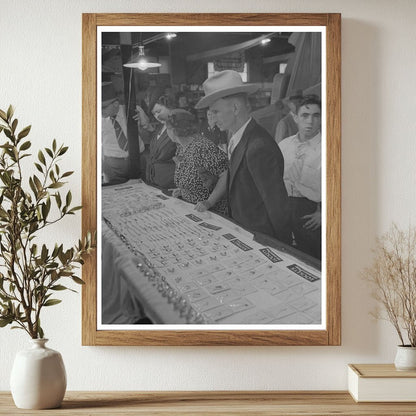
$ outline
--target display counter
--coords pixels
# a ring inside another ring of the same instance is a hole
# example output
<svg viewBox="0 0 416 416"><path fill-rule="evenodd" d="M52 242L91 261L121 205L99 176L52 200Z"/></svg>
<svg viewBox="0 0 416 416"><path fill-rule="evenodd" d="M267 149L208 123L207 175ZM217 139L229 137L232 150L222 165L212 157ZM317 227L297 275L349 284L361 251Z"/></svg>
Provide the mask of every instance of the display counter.
<svg viewBox="0 0 416 416"><path fill-rule="evenodd" d="M322 280L319 262L269 237L251 234L226 218L211 212L200 213L194 210L194 205L166 195L160 190L136 180L118 186L102 187L101 276L102 320L102 325L140 323L146 315L154 324L207 324L238 325L244 324L271 325L320 325L322 320L321 307Z"/></svg>

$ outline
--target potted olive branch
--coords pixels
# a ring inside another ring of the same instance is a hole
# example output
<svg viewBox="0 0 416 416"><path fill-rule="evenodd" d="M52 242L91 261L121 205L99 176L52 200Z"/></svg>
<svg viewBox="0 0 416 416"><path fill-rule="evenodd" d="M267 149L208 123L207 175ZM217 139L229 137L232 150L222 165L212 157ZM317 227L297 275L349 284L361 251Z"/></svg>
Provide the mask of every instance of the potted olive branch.
<svg viewBox="0 0 416 416"><path fill-rule="evenodd" d="M400 229L396 224L392 224L390 230L377 239L373 262L371 266L364 269L361 276L370 283L373 289L372 296L381 304L383 312L378 311L372 314L377 318L387 320L393 325L400 341L395 360L395 365L398 370L416 370L416 228L410 227L405 231Z"/></svg>
<svg viewBox="0 0 416 416"><path fill-rule="evenodd" d="M51 146L39 151L34 166L37 172L24 180L22 169L22 159L32 156L27 152L31 146L31 142L26 139L32 126L27 126L17 133L18 119L13 117L14 110L11 105L7 111L0 110L0 136L6 136L0 143L0 327L11 326L25 330L35 342L44 339L44 331L41 325L41 313L44 308L58 304L62 301L54 297L56 293L66 290L75 291L62 284L62 280L69 279L78 284L84 284L83 280L75 272L83 263L83 258L93 250L95 237L89 233L73 247L65 250L62 244L55 243L50 249L46 244L38 242L40 233L45 237L45 231L68 215L74 215L82 206L71 206L72 200L71 190L63 194L60 190L65 184L65 179L71 175L73 171L62 172L58 163L69 147L58 145L54 138ZM56 368L62 367L64 373L59 396L50 400L39 399L35 404L27 402L29 396L27 389L30 382L16 380L16 373L23 373L21 368L15 371L17 356L12 372L11 380L13 397L17 406L25 408L46 408L59 406L66 388L65 372L60 354L54 351L59 356ZM36 345L50 356L52 350L45 347L44 343L40 342ZM13 391L13 383L23 391L19 392ZM54 386L44 385L46 389L56 390ZM26 372L34 371L34 368L26 368Z"/></svg>

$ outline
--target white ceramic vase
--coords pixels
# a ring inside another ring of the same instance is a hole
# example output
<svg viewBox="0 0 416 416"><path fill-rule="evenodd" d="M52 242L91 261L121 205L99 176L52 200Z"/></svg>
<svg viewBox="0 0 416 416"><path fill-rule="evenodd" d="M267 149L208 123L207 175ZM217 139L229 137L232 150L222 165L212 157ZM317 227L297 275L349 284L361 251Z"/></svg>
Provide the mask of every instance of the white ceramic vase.
<svg viewBox="0 0 416 416"><path fill-rule="evenodd" d="M12 369L10 383L12 395L16 406L23 409L46 409L59 407L63 399L66 389L66 374L64 364L60 353L45 346L47 339L31 339L31 348L17 353L15 359Z"/></svg>
<svg viewBox="0 0 416 416"><path fill-rule="evenodd" d="M396 356L394 362L396 369L400 371L416 371L416 347L406 346L398 346Z"/></svg>

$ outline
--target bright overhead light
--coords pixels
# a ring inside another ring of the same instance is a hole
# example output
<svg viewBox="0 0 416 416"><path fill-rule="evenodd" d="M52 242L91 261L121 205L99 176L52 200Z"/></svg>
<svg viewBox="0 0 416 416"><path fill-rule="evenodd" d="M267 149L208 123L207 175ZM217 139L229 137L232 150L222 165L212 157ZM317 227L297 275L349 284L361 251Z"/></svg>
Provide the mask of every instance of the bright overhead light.
<svg viewBox="0 0 416 416"><path fill-rule="evenodd" d="M166 36L167 39L169 40L174 38L178 35L175 33L167 33Z"/></svg>
<svg viewBox="0 0 416 416"><path fill-rule="evenodd" d="M161 65L160 63L156 63L150 62L146 59L144 51L144 47L143 45L139 45L139 49L138 60L134 62L129 62L123 65L124 67L133 68L138 68L138 69L143 71L150 68L160 67Z"/></svg>
<svg viewBox="0 0 416 416"><path fill-rule="evenodd" d="M160 67L162 65L159 63L154 63L148 62L144 59L140 59L138 62L132 63L128 63L123 65L124 67L133 68L137 68L143 71L147 69L156 67Z"/></svg>
<svg viewBox="0 0 416 416"><path fill-rule="evenodd" d="M261 42L262 45L265 45L271 41L270 38L264 38L266 39L262 39Z"/></svg>

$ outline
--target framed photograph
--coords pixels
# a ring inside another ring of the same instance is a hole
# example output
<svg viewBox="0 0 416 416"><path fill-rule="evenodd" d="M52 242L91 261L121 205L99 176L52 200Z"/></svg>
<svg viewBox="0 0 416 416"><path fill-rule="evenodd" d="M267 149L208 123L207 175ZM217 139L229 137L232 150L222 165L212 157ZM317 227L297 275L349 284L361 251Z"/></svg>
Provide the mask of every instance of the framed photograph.
<svg viewBox="0 0 416 416"><path fill-rule="evenodd" d="M82 343L88 345L341 345L340 247L341 214L340 207L340 84L340 14L83 14L83 140L82 231L97 230L97 251L83 265L82 322Z"/></svg>

